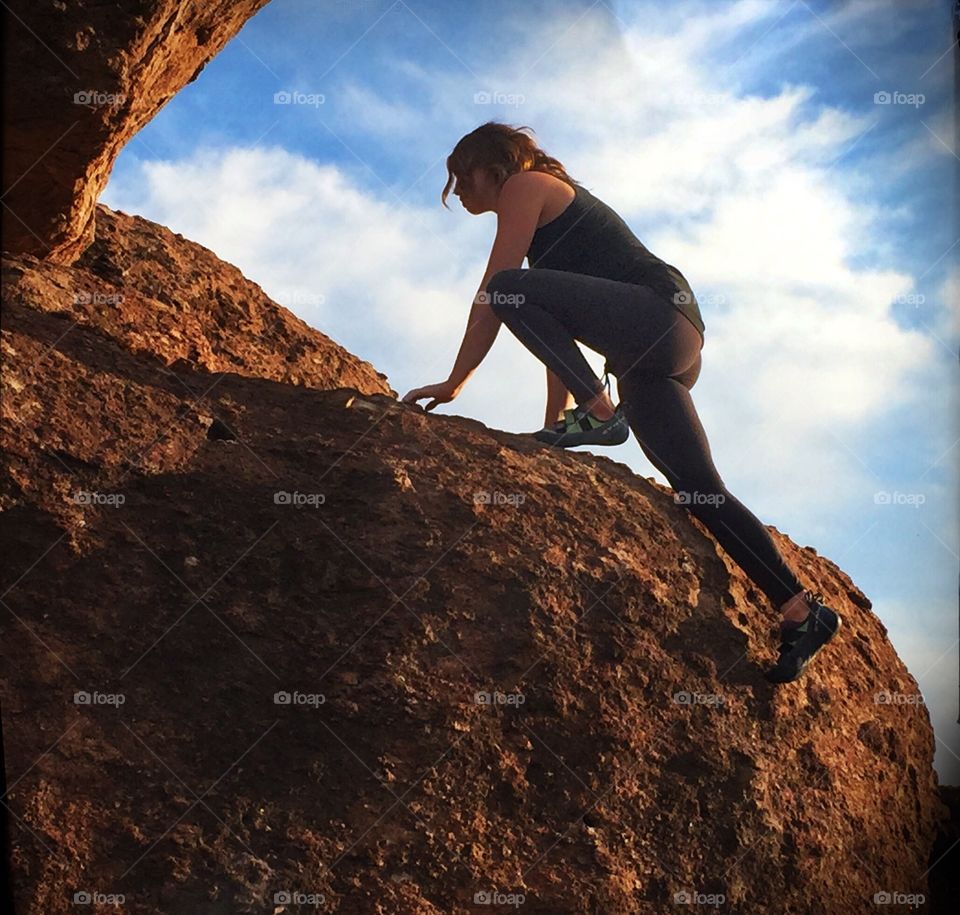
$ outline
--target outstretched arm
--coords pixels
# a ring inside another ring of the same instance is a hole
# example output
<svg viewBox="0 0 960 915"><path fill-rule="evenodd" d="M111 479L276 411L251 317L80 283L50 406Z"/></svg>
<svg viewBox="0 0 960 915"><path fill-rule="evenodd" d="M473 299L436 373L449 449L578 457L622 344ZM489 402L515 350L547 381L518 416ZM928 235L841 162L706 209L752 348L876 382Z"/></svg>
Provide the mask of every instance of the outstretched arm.
<svg viewBox="0 0 960 915"><path fill-rule="evenodd" d="M481 287L474 299L469 315L465 332L459 351L447 381L454 391L456 396L487 354L496 338L502 323L500 318L494 313L487 299L486 294Z"/></svg>
<svg viewBox="0 0 960 915"><path fill-rule="evenodd" d="M539 181L531 180L520 173L509 177L501 189L498 205L498 229L484 275L472 305L463 339L452 369L445 382L412 390L403 397L403 402L412 402L429 397L433 399L424 409L430 410L438 404L453 400L490 350L502 323L486 300L486 287L491 277L501 270L520 267L528 250L542 210L544 195L543 186Z"/></svg>
<svg viewBox="0 0 960 915"><path fill-rule="evenodd" d="M413 389L403 397L403 402L410 403L426 398L432 398L424 409L429 411L439 404L450 402L458 396L464 384L489 351L498 333L502 322L478 292L470 311L464 336L452 370L446 380L440 383Z"/></svg>

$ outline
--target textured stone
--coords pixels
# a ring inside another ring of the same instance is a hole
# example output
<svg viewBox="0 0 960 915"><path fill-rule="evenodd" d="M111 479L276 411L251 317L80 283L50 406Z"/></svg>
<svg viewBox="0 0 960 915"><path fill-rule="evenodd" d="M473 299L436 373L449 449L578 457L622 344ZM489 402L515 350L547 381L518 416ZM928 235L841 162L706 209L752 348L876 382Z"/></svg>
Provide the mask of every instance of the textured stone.
<svg viewBox="0 0 960 915"><path fill-rule="evenodd" d="M774 688L760 673L775 658L773 611L701 526L662 488L603 456L562 452L462 417L427 414L384 393L281 383L273 355L291 332L291 318L261 299L218 335L218 323L238 310L212 307L210 290L239 292L244 281L226 264L218 280L201 250L139 220L103 212L104 254L72 269L14 258L2 329L5 475L2 484L5 614L0 618L8 771L19 909L28 915L74 912L73 892L124 893L127 912L264 912L278 893L324 894L326 911L348 913L470 913L475 893L523 894L526 913L670 912L677 893L722 894L729 912L868 912L878 892L928 893L926 870L943 807L937 798L931 725L923 704L877 703L878 693L919 693L866 598L834 562L770 529L806 585L819 589L846 619L840 635L798 683ZM92 263L133 291L117 313L65 306L63 293L97 279ZM123 705L73 703L76 691L124 696ZM174 286L186 262L205 275ZM149 237L158 242L156 261L138 257ZM316 698L276 704L277 692Z"/></svg>
<svg viewBox="0 0 960 915"><path fill-rule="evenodd" d="M29 254L59 263L72 263L93 237L94 208L120 149L185 85L195 79L206 64L268 0L73 0L7 0L2 7L4 27L3 80L4 126L2 242L6 251Z"/></svg>
<svg viewBox="0 0 960 915"><path fill-rule="evenodd" d="M228 371L317 388L353 387L364 393L392 393L385 376L270 299L262 289L208 249L146 219L113 211L99 204L96 238L72 268L41 261L27 255L3 258L3 302L12 309L21 306L60 317L69 326L86 327L112 339L131 353L153 355L165 366L192 365L213 373Z"/></svg>

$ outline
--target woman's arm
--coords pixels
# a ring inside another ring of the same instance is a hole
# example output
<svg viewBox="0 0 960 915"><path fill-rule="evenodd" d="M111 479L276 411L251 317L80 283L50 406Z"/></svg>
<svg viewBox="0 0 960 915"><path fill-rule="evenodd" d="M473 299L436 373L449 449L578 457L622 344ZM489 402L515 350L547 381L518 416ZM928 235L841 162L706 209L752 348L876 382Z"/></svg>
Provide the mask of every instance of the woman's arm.
<svg viewBox="0 0 960 915"><path fill-rule="evenodd" d="M470 311L463 339L453 367L446 381L457 394L488 353L499 332L502 322L492 309L484 292L481 297L482 287L476 296Z"/></svg>
<svg viewBox="0 0 960 915"><path fill-rule="evenodd" d="M529 247L541 213L545 194L543 184L534 176L527 173L511 175L502 186L497 206L498 228L486 269L478 291L474 297L463 339L452 369L445 382L412 390L402 398L404 402L414 402L425 397L432 397L433 401L426 409L455 398L491 348L502 323L487 301L486 287L493 275L502 270L520 267Z"/></svg>
<svg viewBox="0 0 960 915"><path fill-rule="evenodd" d="M530 246L543 207L544 187L538 177L523 173L509 177L502 187L498 204L498 228L484 275L473 301L463 340L448 381L459 391L489 351L498 333L502 322L489 305L486 287L492 276L503 269L520 268Z"/></svg>

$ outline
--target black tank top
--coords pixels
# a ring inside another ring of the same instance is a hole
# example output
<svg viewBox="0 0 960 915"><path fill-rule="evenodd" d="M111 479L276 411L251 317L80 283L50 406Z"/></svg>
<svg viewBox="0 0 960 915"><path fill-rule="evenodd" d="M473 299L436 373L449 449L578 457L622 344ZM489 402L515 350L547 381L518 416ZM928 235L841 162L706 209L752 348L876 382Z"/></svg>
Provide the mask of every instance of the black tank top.
<svg viewBox="0 0 960 915"><path fill-rule="evenodd" d="M530 267L563 270L648 286L662 294L694 324L702 336L705 328L696 298L680 271L651 253L614 210L579 184L574 186L575 196L563 212L534 233L527 255Z"/></svg>

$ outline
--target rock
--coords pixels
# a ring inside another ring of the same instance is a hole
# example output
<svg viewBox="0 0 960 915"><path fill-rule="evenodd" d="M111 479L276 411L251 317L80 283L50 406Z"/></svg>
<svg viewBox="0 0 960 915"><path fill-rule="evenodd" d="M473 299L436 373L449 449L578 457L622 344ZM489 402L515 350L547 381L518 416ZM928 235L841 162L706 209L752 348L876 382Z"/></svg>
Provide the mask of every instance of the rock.
<svg viewBox="0 0 960 915"><path fill-rule="evenodd" d="M2 226L5 251L30 254L59 263L71 264L93 238L94 207L122 147L185 85L197 77L204 66L268 0L139 0L127 5L108 2L67 3L60 0L11 0L3 4L4 45L3 66L4 148L3 174L4 198Z"/></svg>
<svg viewBox="0 0 960 915"><path fill-rule="evenodd" d="M306 386L320 388L351 386L365 393L395 394L381 374L272 300L259 287L203 246L183 239L149 220L116 212L100 205L96 239L73 267L64 267L24 255L3 257L3 302L28 304L35 311L63 317L79 328L88 328L113 339L134 354L152 354L169 369L199 367L210 372L233 371L291 383L294 378Z"/></svg>
<svg viewBox="0 0 960 915"><path fill-rule="evenodd" d="M925 707L876 701L881 692L918 692L865 597L837 566L770 530L807 585L821 591L846 618L843 632L799 683L776 689L760 673L774 659L773 611L669 492L605 457L561 452L465 418L426 414L385 394L291 386L246 370L213 375L185 355L175 374L162 370L147 307L116 323L79 308L76 319L23 290L69 285L90 271L15 258L18 282L4 326L4 374L23 383L5 390L4 587L11 612L0 619L8 707L25 710L5 721L8 767L20 777L12 811L32 828L13 833L22 910L67 913L72 885L104 886L127 894L126 911L149 912L148 889L174 879L195 911L212 885L229 911L262 911L291 880L269 887L243 865L247 859L301 862L305 893L323 894L332 912L468 912L478 891L526 900L527 910L559 913L671 911L675 894L722 894L732 911L852 912L879 891L928 893L926 873L943 808L932 767L933 737ZM127 695L123 707L67 704L62 696L92 688ZM240 444L226 451L206 430L222 403ZM216 791L171 835L185 787L198 793L216 783ZM67 797L97 826L76 843L58 839L72 820ZM526 498L473 511L473 493L494 487ZM265 344L238 325L229 344L239 354ZM56 868L39 866L48 854L33 835L55 842L62 858ZM477 704L478 690L524 701ZM285 705L272 702L280 688L305 698ZM184 299L183 310L203 315L203 303ZM181 579L182 556L201 559Z"/></svg>

